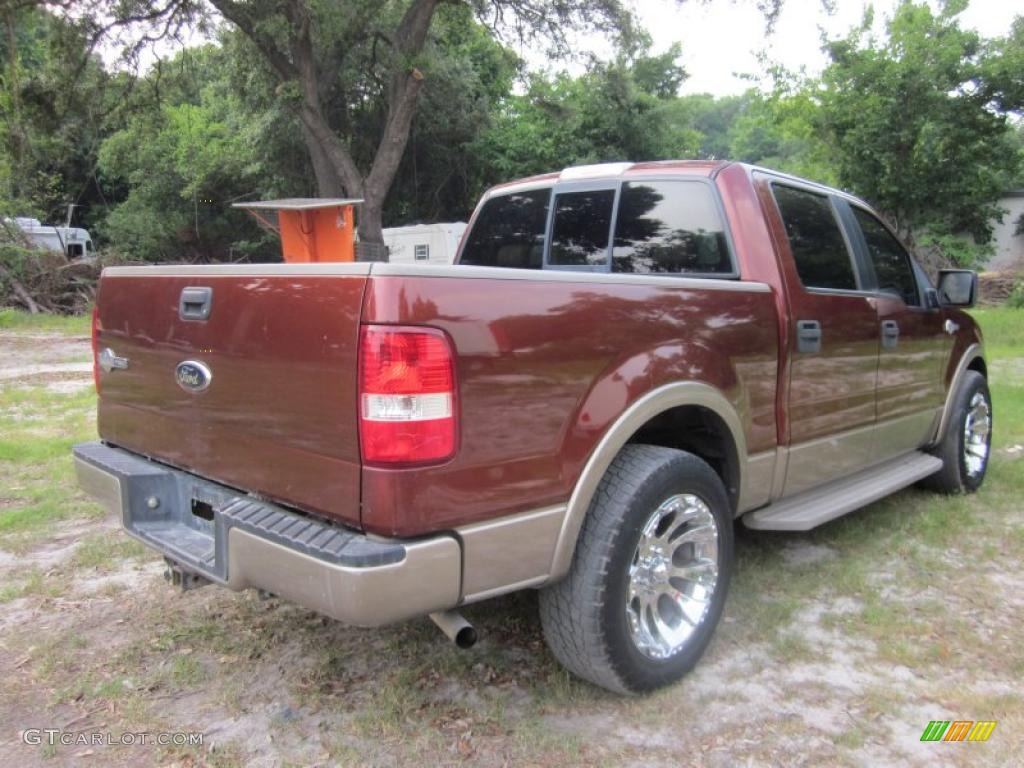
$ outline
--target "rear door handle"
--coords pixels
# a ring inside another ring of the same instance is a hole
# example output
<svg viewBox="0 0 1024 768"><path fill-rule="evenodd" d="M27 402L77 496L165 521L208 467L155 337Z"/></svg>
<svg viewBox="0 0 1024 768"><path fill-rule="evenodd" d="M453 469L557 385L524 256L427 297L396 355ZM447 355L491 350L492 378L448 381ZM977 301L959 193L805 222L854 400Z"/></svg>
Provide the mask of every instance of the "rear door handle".
<svg viewBox="0 0 1024 768"><path fill-rule="evenodd" d="M819 353L821 349L822 332L820 322L815 320L801 320L797 322L797 351L801 353Z"/></svg>
<svg viewBox="0 0 1024 768"><path fill-rule="evenodd" d="M181 291L179 306L179 316L181 320L190 321L205 321L209 318L212 308L212 287L186 287Z"/></svg>
<svg viewBox="0 0 1024 768"><path fill-rule="evenodd" d="M884 348L894 348L898 345L899 331L899 327L896 321L890 320L882 321L882 344Z"/></svg>

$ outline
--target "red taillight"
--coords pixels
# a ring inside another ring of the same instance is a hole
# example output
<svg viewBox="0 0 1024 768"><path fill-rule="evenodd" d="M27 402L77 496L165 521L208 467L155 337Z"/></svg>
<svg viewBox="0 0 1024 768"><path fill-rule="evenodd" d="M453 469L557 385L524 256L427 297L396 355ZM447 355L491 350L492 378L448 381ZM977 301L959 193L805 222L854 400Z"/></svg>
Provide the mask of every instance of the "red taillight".
<svg viewBox="0 0 1024 768"><path fill-rule="evenodd" d="M94 305L92 312L91 327L91 344L93 359L93 373L95 387L98 395L100 390L99 348L99 322L98 305Z"/></svg>
<svg viewBox="0 0 1024 768"><path fill-rule="evenodd" d="M390 326L365 326L360 330L359 391L360 436L363 461L372 464L404 465L440 462L453 456L456 445L456 390L452 349L447 336L438 329Z"/></svg>

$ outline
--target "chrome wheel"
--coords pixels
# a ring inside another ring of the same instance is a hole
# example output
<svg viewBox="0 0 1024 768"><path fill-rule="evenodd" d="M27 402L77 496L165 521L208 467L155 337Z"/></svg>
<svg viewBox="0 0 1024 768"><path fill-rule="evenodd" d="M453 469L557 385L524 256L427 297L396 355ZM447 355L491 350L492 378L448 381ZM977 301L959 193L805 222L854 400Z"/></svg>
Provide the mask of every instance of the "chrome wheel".
<svg viewBox="0 0 1024 768"><path fill-rule="evenodd" d="M690 494L679 494L666 499L650 516L644 526L630 565L627 601L627 617L631 637L636 648L649 658L658 660L668 658L681 649L705 619L714 594L719 575L718 528L711 510L700 497Z"/></svg>
<svg viewBox="0 0 1024 768"><path fill-rule="evenodd" d="M964 437L963 442L964 462L968 476L974 479L982 473L986 465L990 447L991 415L989 404L983 392L975 392L969 403L964 424Z"/></svg>

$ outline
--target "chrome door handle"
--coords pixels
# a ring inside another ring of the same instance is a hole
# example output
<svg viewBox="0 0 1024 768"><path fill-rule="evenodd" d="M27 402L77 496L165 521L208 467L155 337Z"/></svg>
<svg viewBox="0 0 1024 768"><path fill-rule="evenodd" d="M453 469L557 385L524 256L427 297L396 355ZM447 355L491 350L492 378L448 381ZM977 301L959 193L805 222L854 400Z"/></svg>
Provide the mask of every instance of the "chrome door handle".
<svg viewBox="0 0 1024 768"><path fill-rule="evenodd" d="M813 320L799 320L797 323L797 351L801 353L821 353L822 330L819 321Z"/></svg>
<svg viewBox="0 0 1024 768"><path fill-rule="evenodd" d="M959 330L960 326L955 322L950 319L946 319L944 323L944 329L946 333L952 335L956 334Z"/></svg>
<svg viewBox="0 0 1024 768"><path fill-rule="evenodd" d="M898 345L899 331L899 327L897 322L892 320L887 320L882 322L881 326L882 340L883 347L888 348L894 348Z"/></svg>

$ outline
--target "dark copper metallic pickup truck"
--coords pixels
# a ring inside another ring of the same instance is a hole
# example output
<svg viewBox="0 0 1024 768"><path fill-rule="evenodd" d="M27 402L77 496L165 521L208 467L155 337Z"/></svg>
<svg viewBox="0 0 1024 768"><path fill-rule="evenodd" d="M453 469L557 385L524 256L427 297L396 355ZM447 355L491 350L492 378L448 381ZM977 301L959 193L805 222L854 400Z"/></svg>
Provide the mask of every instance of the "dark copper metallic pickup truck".
<svg viewBox="0 0 1024 768"><path fill-rule="evenodd" d="M670 162L578 167L493 188L481 200L453 267L370 264L176 266L105 269L93 327L101 441L74 448L81 484L121 514L125 531L165 555L173 578L186 587L212 582L234 589L261 588L343 621L372 626L429 613L459 644L472 644L474 631L456 612L459 606L523 588L540 588L541 620L552 651L575 674L614 691L646 691L677 679L698 660L719 618L731 573L734 519L758 529L807 530L920 480L946 493L975 490L984 478L990 442L991 410L980 331L960 308L972 304L977 283L972 272L944 271L937 291L883 222L863 202L835 190L740 163Z"/></svg>

